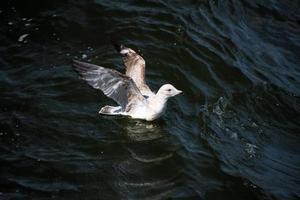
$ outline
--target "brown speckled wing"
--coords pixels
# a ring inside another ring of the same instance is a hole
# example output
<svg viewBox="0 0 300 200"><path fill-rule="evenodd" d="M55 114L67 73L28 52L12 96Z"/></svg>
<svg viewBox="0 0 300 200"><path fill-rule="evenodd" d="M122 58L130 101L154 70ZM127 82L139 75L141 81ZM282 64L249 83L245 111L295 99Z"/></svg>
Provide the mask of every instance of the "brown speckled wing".
<svg viewBox="0 0 300 200"><path fill-rule="evenodd" d="M115 46L117 50L122 56L124 64L126 67L126 75L133 79L133 80L142 93L144 92L148 93L152 93L152 92L146 83L145 78L145 60L138 54L133 50L129 48L122 45L115 45Z"/></svg>

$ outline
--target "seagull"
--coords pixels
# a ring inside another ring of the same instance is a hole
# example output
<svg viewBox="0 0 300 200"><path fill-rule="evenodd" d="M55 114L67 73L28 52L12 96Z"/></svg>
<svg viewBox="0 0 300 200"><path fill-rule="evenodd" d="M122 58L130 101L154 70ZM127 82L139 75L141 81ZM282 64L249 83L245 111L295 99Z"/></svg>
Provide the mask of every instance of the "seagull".
<svg viewBox="0 0 300 200"><path fill-rule="evenodd" d="M114 100L119 106L113 106L107 105L101 108L99 112L100 114L109 115L118 115L127 116L136 119L140 119L148 121L152 121L162 116L166 109L168 99L181 93L183 93L170 84L165 84L161 86L157 93L152 92L145 80L145 61L140 55L133 50L122 45L114 45L123 58L124 65L126 66L126 74L123 74L115 70L96 65L75 60L73 60L73 68L80 76L84 80L92 87L100 90L108 97Z"/></svg>

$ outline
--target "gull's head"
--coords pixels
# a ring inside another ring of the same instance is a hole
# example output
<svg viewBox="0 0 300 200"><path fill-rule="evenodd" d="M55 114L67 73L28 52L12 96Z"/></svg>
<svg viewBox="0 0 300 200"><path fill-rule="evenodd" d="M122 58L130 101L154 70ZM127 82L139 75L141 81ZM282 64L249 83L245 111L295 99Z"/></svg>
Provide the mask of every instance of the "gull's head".
<svg viewBox="0 0 300 200"><path fill-rule="evenodd" d="M169 84L164 84L166 85L161 86L158 92L157 93L162 96L166 98L172 97L177 95L181 93L182 93L182 91L175 88L173 85Z"/></svg>

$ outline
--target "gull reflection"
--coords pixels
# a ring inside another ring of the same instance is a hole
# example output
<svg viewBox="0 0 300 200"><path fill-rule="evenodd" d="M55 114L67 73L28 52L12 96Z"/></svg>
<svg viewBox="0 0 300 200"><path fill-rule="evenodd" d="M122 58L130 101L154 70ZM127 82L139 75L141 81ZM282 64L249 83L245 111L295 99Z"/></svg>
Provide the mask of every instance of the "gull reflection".
<svg viewBox="0 0 300 200"><path fill-rule="evenodd" d="M124 132L126 136L127 137L131 140L136 141L143 141L156 140L166 136L166 133L163 128L161 124L157 124L152 122L148 122L139 120L134 120L129 122L122 128L124 128Z"/></svg>
<svg viewBox="0 0 300 200"><path fill-rule="evenodd" d="M123 134L128 138L129 142L125 144L125 149L129 152L128 157L126 157L115 165L114 166L117 173L118 181L116 185L119 191L127 191L123 193L126 198L140 198L151 197L151 199L159 199L164 198L174 192L182 180L181 177L182 167L179 157L176 152L178 148L175 144L170 133L168 133L167 128L162 121L155 122L133 121L128 122L123 127Z"/></svg>
<svg viewBox="0 0 300 200"><path fill-rule="evenodd" d="M124 132L125 136L132 142L126 147L130 153L132 158L138 161L146 163L156 162L164 160L169 159L173 156L176 151L176 146L171 143L170 138L170 134L166 130L163 123L159 123L147 122L138 120L127 123L124 127Z"/></svg>

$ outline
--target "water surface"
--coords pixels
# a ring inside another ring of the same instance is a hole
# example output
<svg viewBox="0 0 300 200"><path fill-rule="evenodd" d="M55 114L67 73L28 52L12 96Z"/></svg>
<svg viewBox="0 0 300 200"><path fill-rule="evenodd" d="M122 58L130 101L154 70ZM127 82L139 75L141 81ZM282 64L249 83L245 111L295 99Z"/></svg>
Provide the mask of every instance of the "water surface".
<svg viewBox="0 0 300 200"><path fill-rule="evenodd" d="M299 155L300 129L300 56L300 22L299 1L289 0L283 1L277 0L183 1L110 1L106 0L68 1L32 1L1 1L0 16L0 194L1 199L199 199L211 200L220 199L240 200L255 199L300 199L300 159ZM166 114L160 120L149 122L117 117L107 117L96 114L102 105L114 104L111 100L81 81L70 65L73 58L112 68L124 72L122 61L111 45L110 39L115 39L136 50L145 58L147 65L146 73L149 85L156 91L163 83L172 83L185 94L170 100Z"/></svg>

